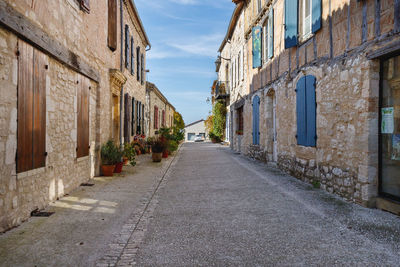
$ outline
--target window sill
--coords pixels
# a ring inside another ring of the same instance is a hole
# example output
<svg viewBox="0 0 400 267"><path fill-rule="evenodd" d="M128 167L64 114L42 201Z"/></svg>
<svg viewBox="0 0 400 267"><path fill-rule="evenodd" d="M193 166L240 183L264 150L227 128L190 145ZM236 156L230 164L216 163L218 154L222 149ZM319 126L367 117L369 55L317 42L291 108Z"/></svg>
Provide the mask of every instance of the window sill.
<svg viewBox="0 0 400 267"><path fill-rule="evenodd" d="M20 173L17 174L17 178L18 180L32 176L39 174L45 173L46 172L46 168L44 167L40 167L42 168L35 169Z"/></svg>
<svg viewBox="0 0 400 267"><path fill-rule="evenodd" d="M88 156L84 156L76 159L76 161L77 163L89 160L89 154Z"/></svg>
<svg viewBox="0 0 400 267"><path fill-rule="evenodd" d="M313 38L315 34L313 33L309 33L309 34L299 37L299 42L298 47L299 47L306 43L312 38Z"/></svg>

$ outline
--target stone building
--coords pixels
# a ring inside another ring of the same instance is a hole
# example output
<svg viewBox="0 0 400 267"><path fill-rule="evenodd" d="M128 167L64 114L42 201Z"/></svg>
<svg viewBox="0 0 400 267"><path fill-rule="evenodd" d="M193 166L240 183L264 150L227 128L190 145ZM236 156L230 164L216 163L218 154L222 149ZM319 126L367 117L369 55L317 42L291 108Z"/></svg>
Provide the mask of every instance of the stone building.
<svg viewBox="0 0 400 267"><path fill-rule="evenodd" d="M15 0L0 1L0 73L1 77L0 98L0 193L0 232L15 226L28 218L33 210L44 208L48 203L70 192L99 172L99 151L102 144L112 137L119 141L120 124L117 120L124 117L119 110L121 106L117 97L126 93L145 103L145 51L149 43L133 1L45 0L37 1ZM140 74L140 78L133 77L130 69L131 61L135 60L134 76ZM138 53L126 53L128 47L135 47L129 50ZM126 61L129 61L129 66L125 67ZM125 34L128 27L130 34Z"/></svg>
<svg viewBox="0 0 400 267"><path fill-rule="evenodd" d="M156 85L148 81L146 84L147 89L146 90L149 109L149 117L147 129L148 129L147 136L157 136L159 128L165 127L169 128L173 126L174 121L173 116L175 112L175 109L157 87Z"/></svg>
<svg viewBox="0 0 400 267"><path fill-rule="evenodd" d="M400 45L400 5L398 0L375 1L371 0L352 1L277 0L273 1L235 0L237 7L242 3L244 12L245 66L245 95L239 100L231 96L231 109L236 117L243 116L241 120L232 120L232 148L260 160L274 163L282 169L303 180L362 205L399 212L399 206L392 204L400 199L400 167L399 146L400 128L399 93L400 67L399 63ZM243 123L243 137L236 130L239 122Z"/></svg>

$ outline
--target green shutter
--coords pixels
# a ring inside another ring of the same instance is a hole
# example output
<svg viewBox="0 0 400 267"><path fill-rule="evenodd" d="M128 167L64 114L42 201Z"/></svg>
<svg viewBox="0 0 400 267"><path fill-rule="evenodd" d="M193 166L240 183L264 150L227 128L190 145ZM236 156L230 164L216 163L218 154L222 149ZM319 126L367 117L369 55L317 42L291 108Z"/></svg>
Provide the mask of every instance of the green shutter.
<svg viewBox="0 0 400 267"><path fill-rule="evenodd" d="M321 27L321 22L322 10L321 5L322 7L321 0L311 0L312 4L312 32L314 33L318 31Z"/></svg>
<svg viewBox="0 0 400 267"><path fill-rule="evenodd" d="M253 68L257 68L261 66L261 57L262 59L261 51L262 43L261 38L262 28L259 26L255 26L257 27L253 27L252 34L252 46L253 64Z"/></svg>
<svg viewBox="0 0 400 267"><path fill-rule="evenodd" d="M298 0L285 0L285 49L288 48L293 47L297 45L298 23Z"/></svg>

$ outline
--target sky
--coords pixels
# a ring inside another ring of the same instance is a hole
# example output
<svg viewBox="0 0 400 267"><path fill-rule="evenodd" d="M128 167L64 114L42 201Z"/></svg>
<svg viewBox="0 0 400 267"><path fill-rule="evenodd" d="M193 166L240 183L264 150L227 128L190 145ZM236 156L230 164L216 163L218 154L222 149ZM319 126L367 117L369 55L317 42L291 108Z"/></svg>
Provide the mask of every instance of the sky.
<svg viewBox="0 0 400 267"><path fill-rule="evenodd" d="M211 105L205 101L209 97L212 83L217 77L214 63L217 57L217 51L226 33L230 18L235 6L232 0L134 0L152 47L147 53L146 69L151 70L147 75L147 80L155 84L159 89L175 107L177 111L181 113L186 124L206 118L211 110Z"/></svg>

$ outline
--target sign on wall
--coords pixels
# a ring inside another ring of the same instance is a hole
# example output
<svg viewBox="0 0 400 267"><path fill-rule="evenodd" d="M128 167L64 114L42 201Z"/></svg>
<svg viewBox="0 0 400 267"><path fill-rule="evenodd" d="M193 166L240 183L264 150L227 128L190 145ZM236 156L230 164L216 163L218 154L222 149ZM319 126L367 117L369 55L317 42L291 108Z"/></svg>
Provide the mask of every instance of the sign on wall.
<svg viewBox="0 0 400 267"><path fill-rule="evenodd" d="M257 68L261 66L261 61L262 57L261 53L262 45L262 40L261 36L262 32L262 28L259 26L257 26L253 28L252 33L252 46L253 64L253 68Z"/></svg>

